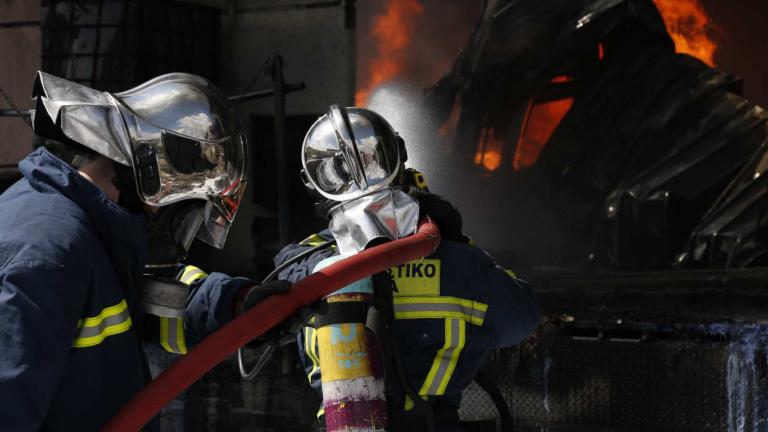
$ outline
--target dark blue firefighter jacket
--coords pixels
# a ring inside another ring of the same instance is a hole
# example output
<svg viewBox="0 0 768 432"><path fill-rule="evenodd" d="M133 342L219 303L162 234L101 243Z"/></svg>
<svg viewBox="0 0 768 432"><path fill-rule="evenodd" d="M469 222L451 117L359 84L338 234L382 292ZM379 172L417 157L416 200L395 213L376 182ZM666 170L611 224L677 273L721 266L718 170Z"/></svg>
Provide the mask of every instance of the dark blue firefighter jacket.
<svg viewBox="0 0 768 432"><path fill-rule="evenodd" d="M527 338L537 326L540 320L538 305L527 283L499 267L489 255L482 250L469 244L443 240L439 248L430 256L391 268L389 272L395 287L393 305L395 321L393 325L394 335L398 340L407 381L411 388L423 398L432 402L458 408L462 390L472 381L492 350L515 345ZM319 355L314 327L306 327L298 337L300 353L311 385L320 391L320 378ZM326 249L288 267L280 274L281 278L294 282L311 273L318 262L335 253L335 249ZM323 240L333 238L327 230L309 237L303 243L286 246L274 259L277 266ZM413 401L401 394L403 411L409 411L413 406Z"/></svg>
<svg viewBox="0 0 768 432"><path fill-rule="evenodd" d="M65 163L41 147L18 164L24 177L0 196L0 431L96 431L147 382L146 362L137 335L142 317L136 294L145 262L147 245L144 216L130 214L108 199L106 195ZM214 274L193 284L184 324L189 345L231 319L233 295L247 280Z"/></svg>

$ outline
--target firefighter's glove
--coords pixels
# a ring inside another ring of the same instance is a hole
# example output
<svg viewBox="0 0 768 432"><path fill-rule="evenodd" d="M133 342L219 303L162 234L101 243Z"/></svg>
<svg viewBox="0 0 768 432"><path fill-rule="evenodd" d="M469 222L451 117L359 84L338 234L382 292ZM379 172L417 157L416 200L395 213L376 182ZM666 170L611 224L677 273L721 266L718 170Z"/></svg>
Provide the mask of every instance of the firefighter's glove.
<svg viewBox="0 0 768 432"><path fill-rule="evenodd" d="M290 282L282 280L275 280L259 285L255 285L249 288L245 294L237 309L237 313L238 315L249 309L272 295L289 291L292 285Z"/></svg>

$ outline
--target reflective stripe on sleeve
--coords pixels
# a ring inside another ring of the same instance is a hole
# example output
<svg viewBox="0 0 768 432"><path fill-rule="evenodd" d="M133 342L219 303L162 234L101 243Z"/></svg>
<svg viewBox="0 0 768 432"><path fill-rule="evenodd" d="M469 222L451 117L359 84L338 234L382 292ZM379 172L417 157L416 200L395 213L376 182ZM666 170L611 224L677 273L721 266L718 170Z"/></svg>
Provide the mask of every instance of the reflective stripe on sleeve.
<svg viewBox="0 0 768 432"><path fill-rule="evenodd" d="M78 329L72 345L73 348L81 348L94 346L99 344L104 341L107 337L125 332L131 327L132 323L127 307L127 301L123 300L116 305L105 308L96 316L79 320L78 325Z"/></svg>
<svg viewBox="0 0 768 432"><path fill-rule="evenodd" d="M183 323L183 318L175 318L159 317L160 321L160 341L161 345L167 352L179 354L187 354L187 349L185 339Z"/></svg>
<svg viewBox="0 0 768 432"><path fill-rule="evenodd" d="M298 243L299 245L304 246L314 247L318 246L327 242L328 240L318 234L313 234Z"/></svg>
<svg viewBox="0 0 768 432"><path fill-rule="evenodd" d="M445 341L443 346L437 353L430 370L419 392L422 397L429 395L443 395L455 369L460 354L466 342L466 323L463 319L455 318L445 318Z"/></svg>
<svg viewBox="0 0 768 432"><path fill-rule="evenodd" d="M486 304L469 300L446 296L436 296L434 297L397 297L393 298L395 317L397 319L451 318L461 319L471 324L482 326L488 306Z"/></svg>
<svg viewBox="0 0 768 432"><path fill-rule="evenodd" d="M184 319L180 317L178 318L159 317L160 323L160 343L163 349L168 352L178 354L187 354L188 350L186 346L185 339ZM196 266L188 265L184 269L178 280L186 285L190 285L195 282L205 278L209 275Z"/></svg>
<svg viewBox="0 0 768 432"><path fill-rule="evenodd" d="M184 271L179 279L183 284L189 285L195 282L208 276L204 271L192 265L189 265L184 268Z"/></svg>

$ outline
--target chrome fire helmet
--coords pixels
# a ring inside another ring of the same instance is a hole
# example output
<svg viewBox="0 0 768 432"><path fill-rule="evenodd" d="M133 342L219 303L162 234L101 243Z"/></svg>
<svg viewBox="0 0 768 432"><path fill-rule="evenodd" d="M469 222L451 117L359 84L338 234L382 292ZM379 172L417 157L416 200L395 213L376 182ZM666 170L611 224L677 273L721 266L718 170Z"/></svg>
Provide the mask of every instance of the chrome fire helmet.
<svg viewBox="0 0 768 432"><path fill-rule="evenodd" d="M348 201L389 187L398 176L407 157L404 145L388 122L376 112L361 108L343 108L337 105L332 105L327 114L319 118L310 128L303 143L302 154L302 177L306 186L317 191L321 196L334 201Z"/></svg>
<svg viewBox="0 0 768 432"><path fill-rule="evenodd" d="M210 245L221 249L241 201L246 183L246 142L242 127L234 108L223 93L208 80L191 74L175 73L160 76L129 90L114 94L100 91L42 72L37 73L32 96L38 98L32 120L35 132L43 137L82 145L120 164L132 167L139 199L150 206L164 206L186 200L201 200L197 216L185 219L198 221L185 229Z"/></svg>
<svg viewBox="0 0 768 432"><path fill-rule="evenodd" d="M374 111L361 108L343 108L332 104L327 114L318 119L309 130L305 138L302 151L303 177L306 186L321 195L326 201L322 206L330 221L329 228L337 242L341 254L352 254L363 250L378 239L394 240L412 234L417 226L419 214L419 203L401 188L400 179L407 157L403 141L384 118Z"/></svg>

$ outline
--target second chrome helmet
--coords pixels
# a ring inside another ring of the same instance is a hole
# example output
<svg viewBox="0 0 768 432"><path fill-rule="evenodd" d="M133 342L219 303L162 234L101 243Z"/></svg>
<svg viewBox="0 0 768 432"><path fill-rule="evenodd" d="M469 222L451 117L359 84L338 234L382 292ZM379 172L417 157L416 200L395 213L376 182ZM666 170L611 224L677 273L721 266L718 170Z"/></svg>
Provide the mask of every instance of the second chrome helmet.
<svg viewBox="0 0 768 432"><path fill-rule="evenodd" d="M395 181L407 157L402 142L388 122L376 112L361 108L345 108L332 104L327 114L321 117L312 125L305 138L302 149L302 177L307 187L315 190L325 198L335 201L348 201L387 188Z"/></svg>

